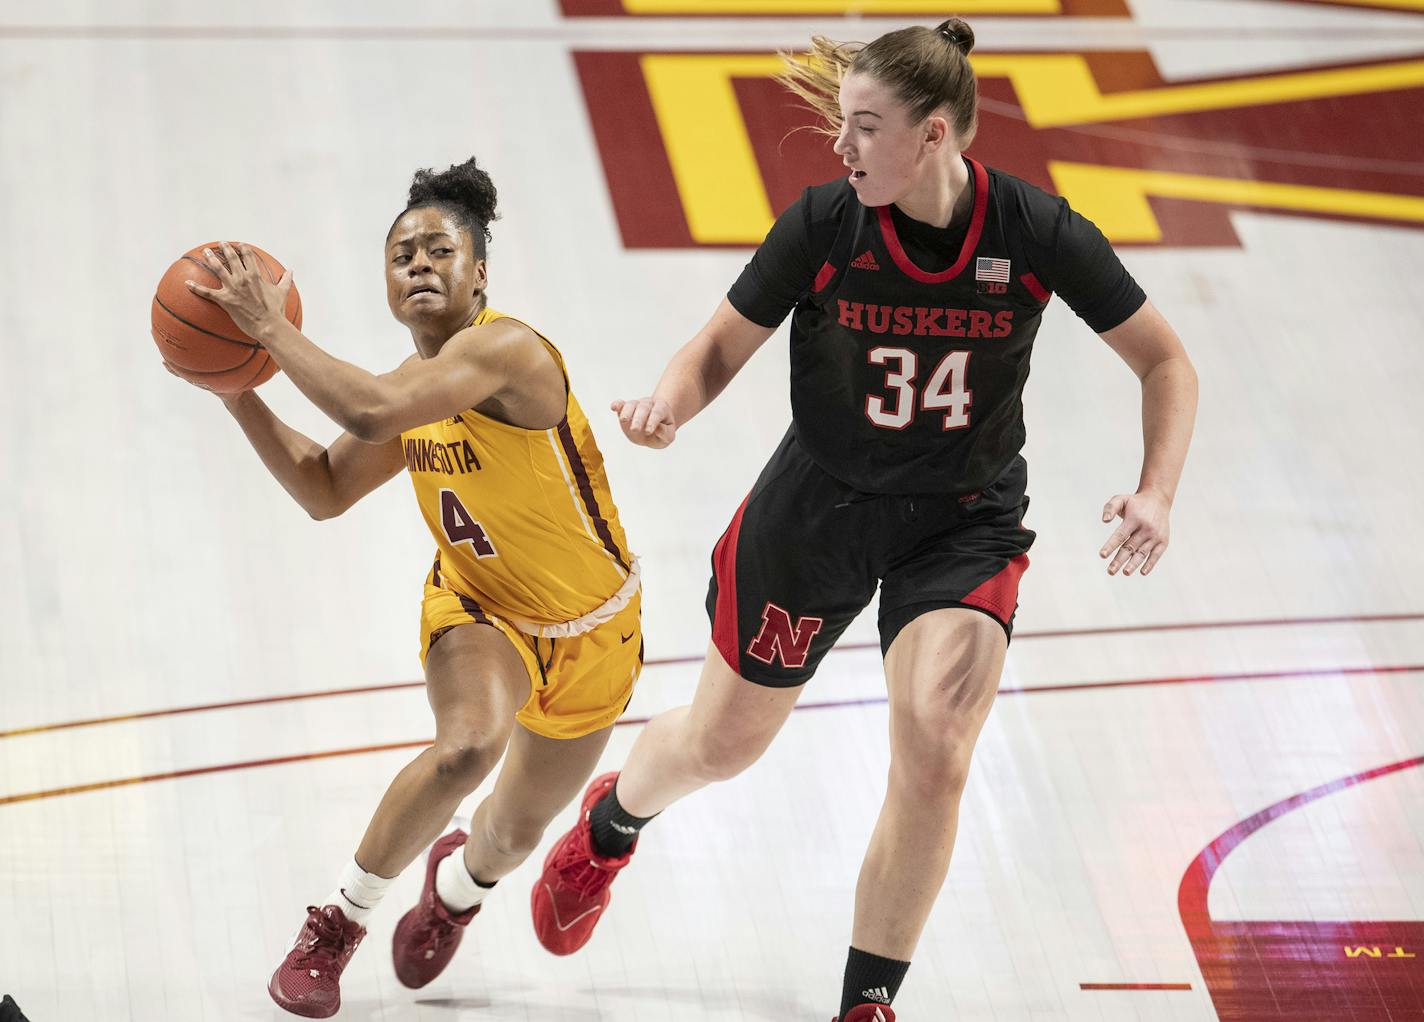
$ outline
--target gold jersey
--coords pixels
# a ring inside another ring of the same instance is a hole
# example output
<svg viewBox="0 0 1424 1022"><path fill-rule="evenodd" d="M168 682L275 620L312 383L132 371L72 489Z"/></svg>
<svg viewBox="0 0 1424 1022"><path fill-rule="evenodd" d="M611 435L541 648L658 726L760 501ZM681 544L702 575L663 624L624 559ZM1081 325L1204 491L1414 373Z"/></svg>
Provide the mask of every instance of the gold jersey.
<svg viewBox="0 0 1424 1022"><path fill-rule="evenodd" d="M557 426L545 430L517 428L469 409L443 421L407 430L400 435L406 464L421 511L438 546L434 585L449 588L491 613L528 626L559 625L585 617L636 585L634 562L609 489L602 458L587 420L572 391L563 357L550 341L539 335L565 376L567 396L565 416ZM487 306L473 322L477 326L507 317Z"/></svg>

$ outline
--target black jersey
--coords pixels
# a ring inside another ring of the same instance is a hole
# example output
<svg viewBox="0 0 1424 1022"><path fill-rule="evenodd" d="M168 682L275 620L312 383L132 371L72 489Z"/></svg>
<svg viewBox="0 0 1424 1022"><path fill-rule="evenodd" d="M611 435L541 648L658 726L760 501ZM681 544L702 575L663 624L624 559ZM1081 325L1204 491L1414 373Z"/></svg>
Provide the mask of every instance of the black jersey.
<svg viewBox="0 0 1424 1022"><path fill-rule="evenodd" d="M873 493L971 493L981 490L1002 473L1026 441L1021 399L1042 311L1055 291L1098 333L1119 325L1141 307L1146 298L1095 225L1043 190L966 158L974 195L969 221L941 229L913 220L894 207L863 207L846 179L806 189L800 201L782 214L727 296L734 307L751 321L774 328L791 309L791 392L794 430L803 447L826 472L861 491Z"/></svg>

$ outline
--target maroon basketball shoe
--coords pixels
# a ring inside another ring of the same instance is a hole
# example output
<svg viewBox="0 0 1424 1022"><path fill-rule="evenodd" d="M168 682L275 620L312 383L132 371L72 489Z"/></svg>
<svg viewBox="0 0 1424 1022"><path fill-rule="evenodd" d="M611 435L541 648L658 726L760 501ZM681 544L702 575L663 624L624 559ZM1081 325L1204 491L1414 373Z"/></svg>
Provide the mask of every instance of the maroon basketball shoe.
<svg viewBox="0 0 1424 1022"><path fill-rule="evenodd" d="M436 892L436 871L441 860L463 848L468 835L462 829L455 829L435 842L429 853L423 890L418 903L401 918L393 935L393 956L396 975L403 985L417 989L427 985L443 971L459 946L467 925L479 911L480 904L462 913L452 913Z"/></svg>
<svg viewBox="0 0 1424 1022"><path fill-rule="evenodd" d="M895 1022L895 1015L892 1009L887 1005L871 1003L866 1003L858 1006L849 1011L845 1017L844 1022ZM836 1018L831 1022L840 1022Z"/></svg>
<svg viewBox="0 0 1424 1022"><path fill-rule="evenodd" d="M320 907L309 906L307 919L282 963L274 972L268 986L269 994L280 1007L296 1015L311 1018L328 1018L340 1009L340 976L366 933L366 928L347 919L342 909L332 904Z"/></svg>
<svg viewBox="0 0 1424 1022"><path fill-rule="evenodd" d="M531 907L536 934L541 944L554 955L568 955L586 945L611 898L609 886L619 871L627 865L636 846L622 857L603 857L594 850L590 820L590 811L614 786L619 774L609 773L594 779L583 797L579 820L552 848L545 861L542 875L535 884L531 897Z"/></svg>

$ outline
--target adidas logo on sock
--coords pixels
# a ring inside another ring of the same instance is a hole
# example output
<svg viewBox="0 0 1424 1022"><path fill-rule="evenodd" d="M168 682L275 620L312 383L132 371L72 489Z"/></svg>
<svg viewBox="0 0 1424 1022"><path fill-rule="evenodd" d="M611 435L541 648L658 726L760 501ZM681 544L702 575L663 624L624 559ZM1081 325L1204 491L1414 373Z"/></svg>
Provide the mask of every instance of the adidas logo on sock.
<svg viewBox="0 0 1424 1022"><path fill-rule="evenodd" d="M890 997L887 988L883 987L877 987L861 991L862 995L871 1001L886 1004L890 1002Z"/></svg>
<svg viewBox="0 0 1424 1022"><path fill-rule="evenodd" d="M621 834L628 835L636 835L638 832L637 828L626 826L610 820L609 825L610 827Z"/></svg>
<svg viewBox="0 0 1424 1022"><path fill-rule="evenodd" d="M863 254L857 257L851 262L851 267L864 270L879 270L880 267L871 250L866 250Z"/></svg>

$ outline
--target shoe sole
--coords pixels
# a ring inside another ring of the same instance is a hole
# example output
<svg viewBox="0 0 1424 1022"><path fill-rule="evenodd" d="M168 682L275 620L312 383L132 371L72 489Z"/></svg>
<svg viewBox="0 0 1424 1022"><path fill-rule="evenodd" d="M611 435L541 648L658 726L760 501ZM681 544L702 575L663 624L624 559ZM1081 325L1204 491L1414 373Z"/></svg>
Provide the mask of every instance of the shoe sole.
<svg viewBox="0 0 1424 1022"><path fill-rule="evenodd" d="M289 1013L302 1017L313 1018L327 1018L336 1014L340 1008L340 1002L330 1008L317 1005L307 1005L300 1002L291 1002L282 997L274 988L275 977L267 986L268 994L278 1006Z"/></svg>

